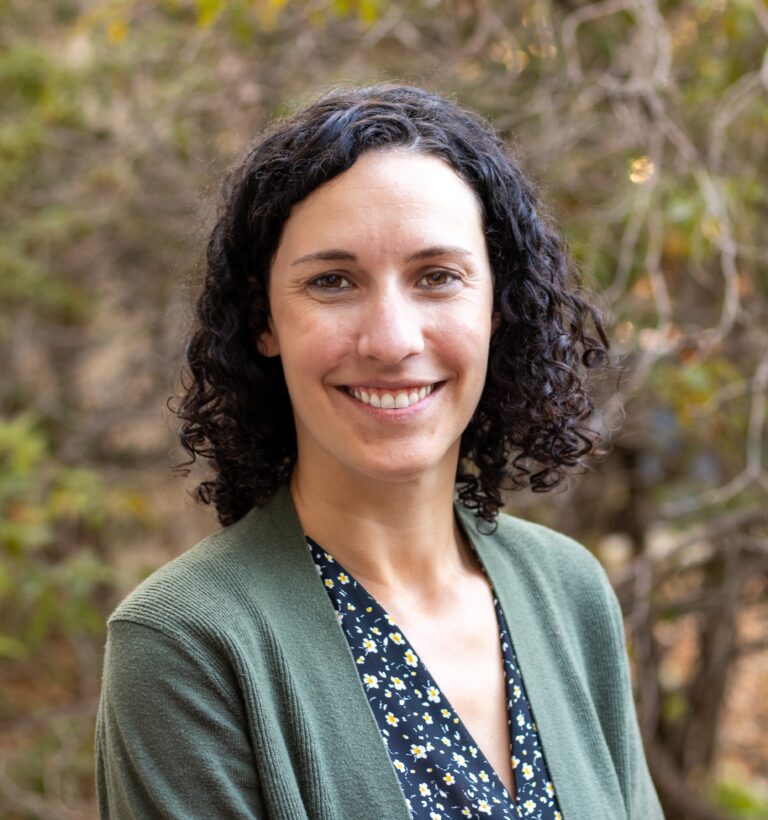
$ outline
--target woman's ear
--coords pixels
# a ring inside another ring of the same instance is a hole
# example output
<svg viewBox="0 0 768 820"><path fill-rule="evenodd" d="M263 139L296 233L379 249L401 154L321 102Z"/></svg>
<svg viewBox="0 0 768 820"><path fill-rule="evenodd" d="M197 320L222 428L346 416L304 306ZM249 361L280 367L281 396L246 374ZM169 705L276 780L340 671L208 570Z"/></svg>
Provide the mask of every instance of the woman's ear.
<svg viewBox="0 0 768 820"><path fill-rule="evenodd" d="M274 328L271 315L268 319L268 329L263 332L258 338L256 342L257 351L262 355L268 357L278 356L280 352L278 340Z"/></svg>

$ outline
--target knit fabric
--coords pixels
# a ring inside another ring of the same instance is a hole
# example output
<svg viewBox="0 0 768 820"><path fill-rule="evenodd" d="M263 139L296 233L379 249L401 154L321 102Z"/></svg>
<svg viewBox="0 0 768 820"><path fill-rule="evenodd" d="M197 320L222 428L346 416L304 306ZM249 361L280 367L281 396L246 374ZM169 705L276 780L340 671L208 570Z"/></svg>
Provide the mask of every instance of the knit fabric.
<svg viewBox="0 0 768 820"><path fill-rule="evenodd" d="M101 818L227 818L267 818L279 820L410 820L407 805L334 609L312 561L288 488L283 486L267 505L210 537L152 575L121 604L110 619L96 736L97 788ZM568 820L656 820L663 817L647 770L633 706L620 610L602 568L582 546L550 530L502 514L494 534L478 535L473 514L456 505L457 518L487 572L515 641L515 648L563 816Z"/></svg>

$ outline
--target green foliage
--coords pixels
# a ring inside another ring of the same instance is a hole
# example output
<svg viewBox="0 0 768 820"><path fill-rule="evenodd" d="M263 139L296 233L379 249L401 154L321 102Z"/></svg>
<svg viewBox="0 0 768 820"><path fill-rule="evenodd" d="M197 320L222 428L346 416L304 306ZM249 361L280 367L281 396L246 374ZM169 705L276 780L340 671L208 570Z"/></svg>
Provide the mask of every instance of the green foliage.
<svg viewBox="0 0 768 820"><path fill-rule="evenodd" d="M103 633L104 594L114 580L113 570L99 553L99 537L110 522L132 520L137 509L135 493L109 486L103 477L93 470L59 464L51 453L50 444L41 427L30 413L10 419L0 419L0 613L0 660L32 658L44 642L56 637L72 640Z"/></svg>
<svg viewBox="0 0 768 820"><path fill-rule="evenodd" d="M730 780L718 782L715 789L714 798L716 805L724 810L735 820L768 820L768 797L758 797L750 786Z"/></svg>

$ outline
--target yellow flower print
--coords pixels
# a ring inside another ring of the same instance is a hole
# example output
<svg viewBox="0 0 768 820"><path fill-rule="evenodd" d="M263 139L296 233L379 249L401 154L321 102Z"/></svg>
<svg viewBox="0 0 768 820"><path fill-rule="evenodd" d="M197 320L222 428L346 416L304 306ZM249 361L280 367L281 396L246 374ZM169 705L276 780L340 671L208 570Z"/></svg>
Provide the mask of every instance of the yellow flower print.
<svg viewBox="0 0 768 820"><path fill-rule="evenodd" d="M332 563L334 560L332 556L328 553L324 553L324 556L327 561Z"/></svg>
<svg viewBox="0 0 768 820"><path fill-rule="evenodd" d="M441 815L434 812L430 812L430 820L441 820Z"/></svg>
<svg viewBox="0 0 768 820"><path fill-rule="evenodd" d="M533 776L533 769L531 765L525 762L522 767L522 773L526 780L530 780Z"/></svg>
<svg viewBox="0 0 768 820"><path fill-rule="evenodd" d="M419 791L422 796L431 796L431 791L427 783L421 783L419 786Z"/></svg>
<svg viewBox="0 0 768 820"><path fill-rule="evenodd" d="M373 653L377 653L377 648L375 642L369 638L364 639L362 644L364 649L365 649L366 653L372 652Z"/></svg>
<svg viewBox="0 0 768 820"><path fill-rule="evenodd" d="M398 771L403 772L404 772L406 768L404 764L400 761L399 760L395 760L393 765Z"/></svg>
<svg viewBox="0 0 768 820"><path fill-rule="evenodd" d="M404 655L405 661L407 665L413 667L417 666L418 662L418 658L412 650L408 648Z"/></svg>
<svg viewBox="0 0 768 820"><path fill-rule="evenodd" d="M388 698L391 698L392 696L392 692L388 689L384 691L384 696Z"/></svg>
<svg viewBox="0 0 768 820"><path fill-rule="evenodd" d="M515 700L519 699L521 695L521 690L519 686L515 685L513 689L513 693Z"/></svg>
<svg viewBox="0 0 768 820"><path fill-rule="evenodd" d="M404 643L404 639L400 632L395 632L393 633L389 633L389 637L392 641L394 643L398 645L402 645Z"/></svg>
<svg viewBox="0 0 768 820"><path fill-rule="evenodd" d="M553 785L550 781L545 784L545 790L547 794L548 797L552 798L554 795L554 790Z"/></svg>
<svg viewBox="0 0 768 820"><path fill-rule="evenodd" d="M433 724L433 719L429 713L425 712L422 717L423 717L424 722L429 725Z"/></svg>
<svg viewBox="0 0 768 820"><path fill-rule="evenodd" d="M481 770L478 775L481 781L485 783L489 782L489 777L485 770Z"/></svg>
<svg viewBox="0 0 768 820"><path fill-rule="evenodd" d="M477 748L473 746L469 746L469 750L470 754L473 758L475 758L477 754Z"/></svg>
<svg viewBox="0 0 768 820"><path fill-rule="evenodd" d="M365 684L368 689L373 689L378 688L379 683L376 677L370 674L364 674L363 680Z"/></svg>
<svg viewBox="0 0 768 820"><path fill-rule="evenodd" d="M466 807L462 810L461 814L467 817L471 817L471 813L470 808Z"/></svg>
<svg viewBox="0 0 768 820"><path fill-rule="evenodd" d="M444 709L441 709L441 715L446 718L449 718L451 715L450 711L446 708L442 708Z"/></svg>
<svg viewBox="0 0 768 820"><path fill-rule="evenodd" d="M388 712L385 718L388 724L395 727L399 724L399 720L392 712Z"/></svg>
<svg viewBox="0 0 768 820"><path fill-rule="evenodd" d="M367 607L366 610L367 613L371 613L373 608L371 607Z"/></svg>
<svg viewBox="0 0 768 820"><path fill-rule="evenodd" d="M442 736L441 741L444 745L449 746L451 745L451 743L450 739L446 737L443 737Z"/></svg>
<svg viewBox="0 0 768 820"><path fill-rule="evenodd" d="M461 767L466 766L466 760L463 755L457 753L453 753L452 757L456 764Z"/></svg>
<svg viewBox="0 0 768 820"><path fill-rule="evenodd" d="M513 770L517 768L519 766L520 762L520 761L516 756L512 756L511 761L512 766Z"/></svg>
<svg viewBox="0 0 768 820"><path fill-rule="evenodd" d="M372 627L371 631L373 634L380 635L381 633L379 628L377 627Z"/></svg>
<svg viewBox="0 0 768 820"><path fill-rule="evenodd" d="M385 616L387 623L391 625L395 625L394 619L387 613Z"/></svg>
<svg viewBox="0 0 768 820"><path fill-rule="evenodd" d="M395 690L400 691L405 688L405 683L398 677L393 677L391 680Z"/></svg>
<svg viewBox="0 0 768 820"><path fill-rule="evenodd" d="M412 744L411 747L410 752L415 759L421 759L426 758L426 749L423 745Z"/></svg>
<svg viewBox="0 0 768 820"><path fill-rule="evenodd" d="M440 700L440 692L436 687L432 686L427 690L428 700L431 702L438 703Z"/></svg>
<svg viewBox="0 0 768 820"><path fill-rule="evenodd" d="M347 610L350 611L355 611L356 609L356 608L353 604L349 603L347 605Z"/></svg>
<svg viewBox="0 0 768 820"><path fill-rule="evenodd" d="M330 579L326 579L324 583L326 587L330 589L334 587L334 582Z"/></svg>
<svg viewBox="0 0 768 820"><path fill-rule="evenodd" d="M455 779L453 775L450 773L446 773L443 778L444 782L449 785L451 785L455 783Z"/></svg>
<svg viewBox="0 0 768 820"><path fill-rule="evenodd" d="M337 611L335 613L335 617L337 621L337 622L341 623L343 619L343 614Z"/></svg>
<svg viewBox="0 0 768 820"><path fill-rule="evenodd" d="M554 820L562 820L562 816L560 812L558 811L556 811L554 815Z"/></svg>
<svg viewBox="0 0 768 820"><path fill-rule="evenodd" d="M531 814L537 806L533 801L529 799L522 805L525 809L527 814Z"/></svg>
<svg viewBox="0 0 768 820"><path fill-rule="evenodd" d="M525 719L523 714L519 713L516 718L517 725L522 728L525 724Z"/></svg>
<svg viewBox="0 0 768 820"><path fill-rule="evenodd" d="M478 811L490 815L492 810L490 804L485 800L480 800L477 805Z"/></svg>

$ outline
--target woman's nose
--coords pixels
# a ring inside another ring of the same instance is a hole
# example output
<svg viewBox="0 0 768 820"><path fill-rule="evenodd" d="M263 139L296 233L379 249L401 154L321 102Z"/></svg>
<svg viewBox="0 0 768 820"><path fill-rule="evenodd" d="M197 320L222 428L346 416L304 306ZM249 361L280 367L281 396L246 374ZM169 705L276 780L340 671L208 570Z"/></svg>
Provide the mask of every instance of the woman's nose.
<svg viewBox="0 0 768 820"><path fill-rule="evenodd" d="M424 350L423 317L417 307L404 298L389 294L382 295L371 302L361 317L361 323L358 336L358 353L363 357L376 359L386 364L396 364L409 356L420 353Z"/></svg>

